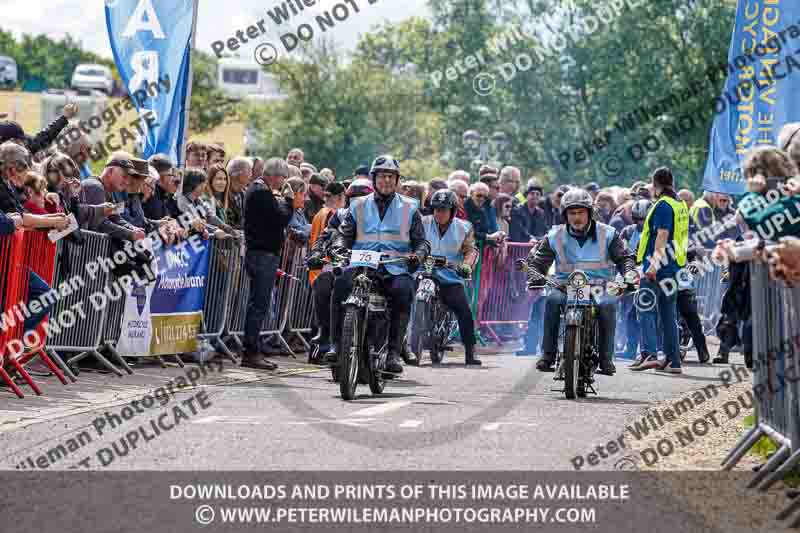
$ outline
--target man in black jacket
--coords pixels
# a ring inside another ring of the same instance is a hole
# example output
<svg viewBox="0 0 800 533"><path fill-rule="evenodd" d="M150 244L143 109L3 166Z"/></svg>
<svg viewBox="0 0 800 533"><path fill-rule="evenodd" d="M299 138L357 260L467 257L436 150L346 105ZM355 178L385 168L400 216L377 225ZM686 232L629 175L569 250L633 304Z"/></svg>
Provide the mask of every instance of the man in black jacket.
<svg viewBox="0 0 800 533"><path fill-rule="evenodd" d="M180 213L175 196L181 180L180 176L176 173L175 166L166 154L155 154L148 160L149 164L159 173L159 178L155 185L153 194L147 201L142 204L145 216L150 219L156 220L160 220L166 217L177 219Z"/></svg>
<svg viewBox="0 0 800 533"><path fill-rule="evenodd" d="M270 306L272 290L274 286L286 229L293 213L291 187L285 187L284 181L288 175L288 164L281 158L271 158L265 164L263 178L258 178L252 181L245 194L244 205L244 226L246 245L245 267L251 283L246 315L244 347L241 365L250 368L273 370L277 368L276 364L266 359L259 345L259 333Z"/></svg>

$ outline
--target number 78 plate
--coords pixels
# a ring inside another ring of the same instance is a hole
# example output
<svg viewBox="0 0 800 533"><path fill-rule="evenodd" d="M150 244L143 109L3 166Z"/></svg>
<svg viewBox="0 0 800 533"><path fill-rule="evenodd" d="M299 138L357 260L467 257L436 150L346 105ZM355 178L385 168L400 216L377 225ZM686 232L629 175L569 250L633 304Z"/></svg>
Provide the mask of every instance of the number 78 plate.
<svg viewBox="0 0 800 533"><path fill-rule="evenodd" d="M570 301L576 301L577 304L590 304L590 286L586 286L581 288L576 288L568 285L567 292L567 299Z"/></svg>

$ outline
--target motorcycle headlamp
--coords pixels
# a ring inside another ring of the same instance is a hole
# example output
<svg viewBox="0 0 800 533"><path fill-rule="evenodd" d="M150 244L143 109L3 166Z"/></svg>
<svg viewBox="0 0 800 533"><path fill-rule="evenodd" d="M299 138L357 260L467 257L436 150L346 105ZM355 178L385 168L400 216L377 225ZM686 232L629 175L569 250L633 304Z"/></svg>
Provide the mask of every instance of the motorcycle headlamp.
<svg viewBox="0 0 800 533"><path fill-rule="evenodd" d="M569 281L570 285L577 289L585 287L588 283L588 279L586 275L582 272L575 272L570 276Z"/></svg>

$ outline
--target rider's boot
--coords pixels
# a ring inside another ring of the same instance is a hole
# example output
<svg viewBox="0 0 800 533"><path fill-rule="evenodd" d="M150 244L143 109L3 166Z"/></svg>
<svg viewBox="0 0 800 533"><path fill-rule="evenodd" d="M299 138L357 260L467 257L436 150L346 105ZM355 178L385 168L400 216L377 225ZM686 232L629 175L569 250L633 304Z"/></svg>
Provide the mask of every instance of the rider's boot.
<svg viewBox="0 0 800 533"><path fill-rule="evenodd" d="M479 366L483 363L478 359L476 358L474 353L475 345L474 343L472 344L465 344L465 364L469 366L470 365L474 365Z"/></svg>
<svg viewBox="0 0 800 533"><path fill-rule="evenodd" d="M340 322L341 319L338 306L336 306L331 300L330 311L330 344L329 349L325 355L325 361L329 363L334 363L338 362L338 347L342 326Z"/></svg>
<svg viewBox="0 0 800 533"><path fill-rule="evenodd" d="M391 322L388 351L386 365L386 371L391 373L398 374L403 372L401 353L406 329L408 324L409 317L407 313L402 315L398 313Z"/></svg>
<svg viewBox="0 0 800 533"><path fill-rule="evenodd" d="M536 365L537 370L544 372L555 372L554 366L555 362L555 354L549 354L545 353Z"/></svg>
<svg viewBox="0 0 800 533"><path fill-rule="evenodd" d="M611 354L603 355L600 362L600 369L599 373L603 375L612 376L615 374L616 370L615 366L613 362Z"/></svg>

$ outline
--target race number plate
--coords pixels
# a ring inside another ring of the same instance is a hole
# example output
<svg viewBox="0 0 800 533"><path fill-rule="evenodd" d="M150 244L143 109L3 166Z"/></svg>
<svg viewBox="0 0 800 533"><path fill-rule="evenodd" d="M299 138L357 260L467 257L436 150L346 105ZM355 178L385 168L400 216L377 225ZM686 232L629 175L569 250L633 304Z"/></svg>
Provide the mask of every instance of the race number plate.
<svg viewBox="0 0 800 533"><path fill-rule="evenodd" d="M365 266L374 269L378 269L381 257L381 252L361 250L356 250L352 252L351 265L356 266Z"/></svg>
<svg viewBox="0 0 800 533"><path fill-rule="evenodd" d="M567 297L568 301L573 302L573 301L578 304L590 304L590 287L586 286L581 288L576 288L568 285L567 292Z"/></svg>

